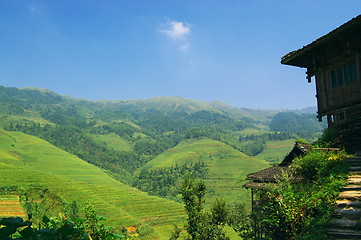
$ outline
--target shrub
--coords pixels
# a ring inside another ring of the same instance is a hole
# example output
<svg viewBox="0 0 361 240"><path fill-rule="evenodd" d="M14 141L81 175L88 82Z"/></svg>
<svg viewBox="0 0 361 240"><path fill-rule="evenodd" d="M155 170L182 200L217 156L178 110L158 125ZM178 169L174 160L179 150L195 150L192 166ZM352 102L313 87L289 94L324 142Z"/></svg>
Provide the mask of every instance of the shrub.
<svg viewBox="0 0 361 240"><path fill-rule="evenodd" d="M291 171L287 174L281 176L276 187L271 187L265 190L260 191L262 204L259 211L253 213L252 217L257 227L254 232L255 236L264 239L295 239L307 236L312 239L325 239L324 228L329 218L332 213L334 204L339 192L339 189L344 185L346 176L346 164L343 160L347 157L343 152L336 154L331 152L323 151L313 151L301 158L296 159L291 166Z"/></svg>

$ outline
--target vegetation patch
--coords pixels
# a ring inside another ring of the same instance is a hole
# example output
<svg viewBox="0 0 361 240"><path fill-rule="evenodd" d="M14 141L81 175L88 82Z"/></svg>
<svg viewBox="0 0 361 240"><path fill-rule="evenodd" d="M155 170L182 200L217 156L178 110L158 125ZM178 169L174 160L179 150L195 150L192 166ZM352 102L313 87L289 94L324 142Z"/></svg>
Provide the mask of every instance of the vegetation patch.
<svg viewBox="0 0 361 240"><path fill-rule="evenodd" d="M177 166L181 169L186 163L188 167L194 165L198 162L203 162L207 170L203 177L208 187L207 201L213 202L218 197L223 197L227 200L232 201L237 199L243 202L248 202L250 196L242 186L240 180L244 179L250 173L267 167L270 164L265 161L250 157L227 145L221 142L205 138L200 140L195 139L183 141L172 149L167 150L146 164L136 172L139 180L141 171L156 172L162 172L162 169L170 170ZM171 174L165 174L166 170L162 173L171 178Z"/></svg>
<svg viewBox="0 0 361 240"><path fill-rule="evenodd" d="M294 147L295 139L288 139L286 140L276 141L274 140L266 142L265 150L260 153L261 154L256 155L257 158L267 160L265 161L272 162L281 162L284 158L292 149Z"/></svg>
<svg viewBox="0 0 361 240"><path fill-rule="evenodd" d="M343 153L335 154L331 152L315 150L303 157L296 159L292 165L290 174L286 174L280 178L276 187L271 187L265 190L260 190L258 193L261 203L260 207L252 214L253 226L252 237L259 239L326 239L325 228L333 211L333 207L339 193L339 189L345 184L347 169L347 165L344 160L347 156Z"/></svg>

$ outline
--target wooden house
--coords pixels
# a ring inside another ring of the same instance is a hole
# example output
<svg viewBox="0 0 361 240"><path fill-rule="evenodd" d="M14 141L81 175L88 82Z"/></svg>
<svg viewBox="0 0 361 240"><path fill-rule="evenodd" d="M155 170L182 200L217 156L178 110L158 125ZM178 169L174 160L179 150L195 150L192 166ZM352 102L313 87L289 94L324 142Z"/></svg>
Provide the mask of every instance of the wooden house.
<svg viewBox="0 0 361 240"><path fill-rule="evenodd" d="M306 73L308 81L311 82L311 78L315 76L316 90L316 94L318 109L318 117L321 122L323 116L327 116L328 125L356 119L361 117L361 14L327 34L298 50L290 52L282 58L281 63L288 65L301 67L307 69Z"/></svg>

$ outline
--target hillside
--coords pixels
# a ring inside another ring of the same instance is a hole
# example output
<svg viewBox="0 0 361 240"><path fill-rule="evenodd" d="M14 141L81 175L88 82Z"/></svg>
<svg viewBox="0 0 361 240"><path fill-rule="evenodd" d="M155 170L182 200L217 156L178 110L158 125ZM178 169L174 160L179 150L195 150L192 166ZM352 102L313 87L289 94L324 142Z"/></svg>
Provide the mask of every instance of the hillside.
<svg viewBox="0 0 361 240"><path fill-rule="evenodd" d="M257 171L270 165L270 162L280 161L291 148L295 139L302 138L311 141L322 132L323 128L310 114L283 113L276 110L256 110L233 107L221 102L205 102L177 97L159 97L143 100L100 101L96 102L59 95L49 90L32 88L19 89L0 86L0 126L4 144L0 142L4 151L0 152L0 176L5 179L2 184L20 189L37 186L50 189L64 201L70 204L74 199L82 205L87 200L91 199L99 213L108 217L109 225L124 226L133 224L145 226L142 231L147 233L150 239L157 239L162 232L169 234L173 222L180 222L184 218L183 205L162 198L180 201L178 183L187 173L205 180L208 187L207 202L212 202L215 198L224 197L228 201L237 201L246 202L250 195L242 187L242 181L248 173ZM293 119L292 124L284 124L288 119Z"/></svg>
<svg viewBox="0 0 361 240"><path fill-rule="evenodd" d="M143 239L167 239L174 224L179 224L184 218L183 206L181 204L149 195L119 182L110 177L101 169L83 161L77 157L55 147L45 141L38 138L17 132L11 132L0 130L0 186L2 190L14 186L20 186L24 189L35 188L49 189L53 193L57 195L67 203L75 201L81 206L87 201L94 205L97 212L109 219L107 224L117 227L134 225L143 229Z"/></svg>
<svg viewBox="0 0 361 240"><path fill-rule="evenodd" d="M239 200L246 203L249 199L249 195L243 187L242 189L242 182L249 173L268 167L270 165L265 161L250 157L240 152L221 142L210 139L203 139L199 140L189 140L183 141L173 148L167 150L143 166L140 170L153 170L165 168L177 165L181 165L194 163L200 161L204 162L209 172L205 176L206 183L210 191L207 197L208 202L213 202L217 197L221 197L229 201ZM135 172L139 174L139 170Z"/></svg>

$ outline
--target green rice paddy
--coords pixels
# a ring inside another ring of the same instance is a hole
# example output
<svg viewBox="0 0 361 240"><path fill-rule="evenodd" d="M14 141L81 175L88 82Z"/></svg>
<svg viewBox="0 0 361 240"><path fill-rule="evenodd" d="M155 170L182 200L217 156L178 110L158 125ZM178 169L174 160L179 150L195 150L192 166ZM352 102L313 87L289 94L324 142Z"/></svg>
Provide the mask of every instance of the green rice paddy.
<svg viewBox="0 0 361 240"><path fill-rule="evenodd" d="M183 141L173 148L166 151L146 164L142 169L146 169L159 168L185 164L197 161L204 161L210 169L206 179L206 183L211 192L206 197L208 202L212 202L217 198L221 197L228 201L238 200L250 205L250 193L242 187L247 174L260 170L269 166L268 162L251 157L244 154L221 142L210 139L203 139L199 140L191 140Z"/></svg>
<svg viewBox="0 0 361 240"><path fill-rule="evenodd" d="M19 196L15 195L0 195L0 218L5 217L19 217L26 218L27 215L21 206Z"/></svg>
<svg viewBox="0 0 361 240"><path fill-rule="evenodd" d="M115 180L109 176L102 170L52 145L45 141L35 137L18 132L9 132L0 129L0 187L15 186L21 186L25 188L34 186L48 188L69 203L75 201L81 206L86 202L92 203L97 213L107 218L106 225L115 227L136 225L139 228L146 229L142 232L147 236L141 236L140 239L168 239L173 228L173 224L183 225L182 221L186 218L182 204L149 195L136 189L123 184Z"/></svg>

